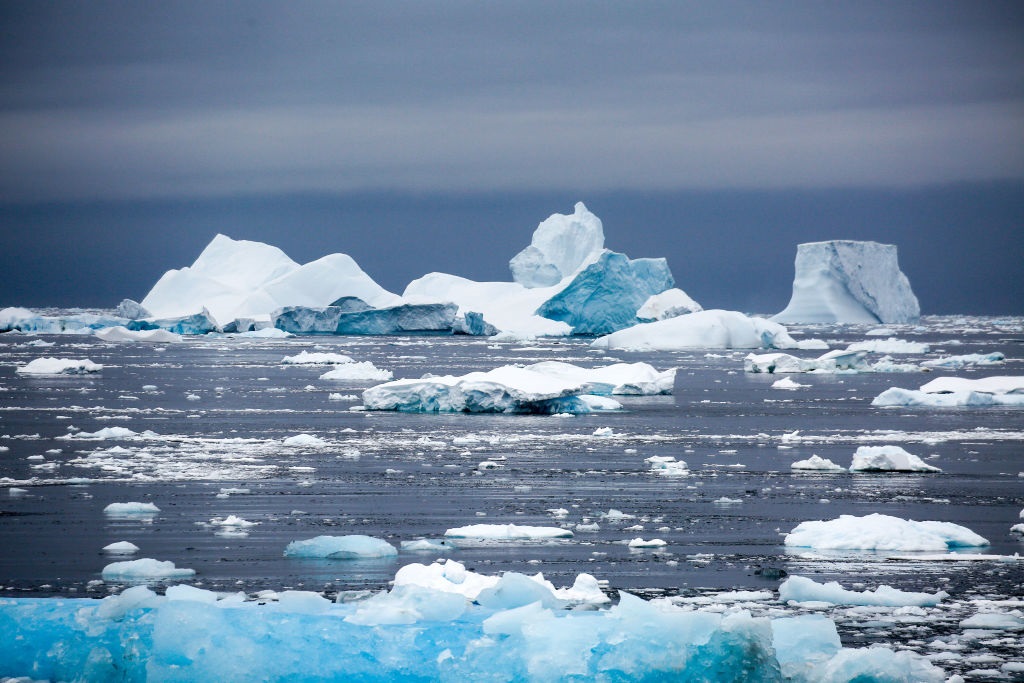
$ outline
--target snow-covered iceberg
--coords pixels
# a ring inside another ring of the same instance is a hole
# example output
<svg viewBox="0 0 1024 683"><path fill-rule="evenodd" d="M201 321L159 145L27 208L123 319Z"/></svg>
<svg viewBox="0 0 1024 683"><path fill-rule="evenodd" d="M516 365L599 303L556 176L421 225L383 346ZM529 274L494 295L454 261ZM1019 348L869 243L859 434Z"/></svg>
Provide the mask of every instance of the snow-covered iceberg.
<svg viewBox="0 0 1024 683"><path fill-rule="evenodd" d="M649 323L644 323L600 337L591 344L595 348L634 350L676 350L696 348L795 348L797 344L782 325L765 319L750 317L738 312L713 309Z"/></svg>
<svg viewBox="0 0 1024 683"><path fill-rule="evenodd" d="M681 289L673 287L648 298L635 314L640 322L653 322L696 312L703 310L702 306Z"/></svg>
<svg viewBox="0 0 1024 683"><path fill-rule="evenodd" d="M860 446L854 454L850 468L850 472L875 472L886 471L909 472L941 472L940 468L925 463L917 456L898 446L889 445L881 446Z"/></svg>
<svg viewBox="0 0 1024 683"><path fill-rule="evenodd" d="M864 516L843 515L836 519L824 521L806 521L801 523L785 537L786 547L804 547L819 550L872 550L918 552L944 551L955 548L985 546L989 544L986 539L963 526L948 522L907 520L883 514L874 513Z"/></svg>
<svg viewBox="0 0 1024 683"><path fill-rule="evenodd" d="M599 258L604 250L604 240L603 225L599 218L588 210L582 202L576 202L573 215L553 214L539 225L532 236L531 244L512 258L509 264L514 281L527 288L540 288L553 286Z"/></svg>
<svg viewBox="0 0 1024 683"><path fill-rule="evenodd" d="M145 330L131 330L123 326L112 327L96 330L95 336L101 340L114 343L119 342L172 343L182 341L181 336L163 329Z"/></svg>
<svg viewBox="0 0 1024 683"><path fill-rule="evenodd" d="M277 247L257 242L237 240L218 234L203 251L191 266L164 273L140 304L156 318L172 318L189 316L205 308L216 322L223 324L239 318L265 319L272 311L287 306L325 307L345 296L357 297L375 308L402 304L401 298L379 286L347 254L331 254L304 265L296 263Z"/></svg>
<svg viewBox="0 0 1024 683"><path fill-rule="evenodd" d="M916 320L920 314L920 307L907 278L899 269L896 246L867 241L837 240L799 244L797 251L792 296L788 306L772 319L784 323L903 323Z"/></svg>
<svg viewBox="0 0 1024 683"><path fill-rule="evenodd" d="M503 541L516 540L539 540L561 538L570 538L574 536L570 530L557 527L549 527L527 526L511 524L477 524L448 529L445 533L445 537L485 540L499 540Z"/></svg>
<svg viewBox="0 0 1024 683"><path fill-rule="evenodd" d="M545 414L568 413L588 413L597 410L618 410L622 404L607 398L586 394L586 381L578 378L568 379L542 371L514 366L503 366L486 372L475 372L460 376L428 376L418 379L401 379L371 387L363 392L364 407L369 410L395 410L405 412L496 412Z"/></svg>
<svg viewBox="0 0 1024 683"><path fill-rule="evenodd" d="M805 460L797 461L791 464L791 469L795 470L804 471L833 472L846 472L845 468L827 459L814 454L809 458Z"/></svg>

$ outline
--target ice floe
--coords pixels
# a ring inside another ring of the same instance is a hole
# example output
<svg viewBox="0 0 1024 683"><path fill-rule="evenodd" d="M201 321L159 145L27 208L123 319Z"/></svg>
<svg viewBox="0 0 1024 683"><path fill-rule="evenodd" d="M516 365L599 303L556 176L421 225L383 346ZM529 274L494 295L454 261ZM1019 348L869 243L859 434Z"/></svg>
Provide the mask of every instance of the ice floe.
<svg viewBox="0 0 1024 683"><path fill-rule="evenodd" d="M131 330L123 326L116 326L97 330L94 333L97 338L107 342L135 342L158 343L171 343L183 341L181 336L163 329L143 330Z"/></svg>
<svg viewBox="0 0 1024 683"><path fill-rule="evenodd" d="M48 376L59 375L77 375L101 372L104 365L95 363L88 359L64 359L49 357L36 358L25 365L16 368L17 373L23 375Z"/></svg>
<svg viewBox="0 0 1024 683"><path fill-rule="evenodd" d="M996 376L979 379L972 379L953 377L941 377L921 386L919 390L914 390L892 387L881 393L872 401L872 405L881 407L896 406L916 407L1024 406L1024 376Z"/></svg>
<svg viewBox="0 0 1024 683"><path fill-rule="evenodd" d="M846 472L845 468L835 463L828 459L813 454L811 457L805 460L797 461L791 464L791 469L795 470L810 471L835 472Z"/></svg>
<svg viewBox="0 0 1024 683"><path fill-rule="evenodd" d="M924 361L920 364L925 367L940 369L958 370L966 367L998 365L1003 363L1006 360L1004 354L997 352L985 354L969 354L949 356Z"/></svg>
<svg viewBox="0 0 1024 683"><path fill-rule="evenodd" d="M283 553L287 557L336 559L347 560L383 558L397 557L398 552L396 548L385 540L365 535L356 535L334 536L323 535L311 539L294 541L290 542Z"/></svg>
<svg viewBox="0 0 1024 683"><path fill-rule="evenodd" d="M904 606L934 606L950 595L944 591L934 593L901 591L886 585L881 585L872 590L854 591L845 589L836 581L821 584L802 576L789 576L779 587L779 596L782 601L807 602L824 602L836 605L885 606L897 607Z"/></svg>
<svg viewBox="0 0 1024 683"><path fill-rule="evenodd" d="M657 350L675 350L699 348L795 348L797 344L782 325L760 318L750 317L738 312L712 309L649 323L643 323L598 338L591 344L594 348L644 351Z"/></svg>
<svg viewBox="0 0 1024 683"><path fill-rule="evenodd" d="M117 555L129 555L138 552L139 548L138 546L128 541L112 542L102 548L106 553Z"/></svg>
<svg viewBox="0 0 1024 683"><path fill-rule="evenodd" d="M323 380L364 382L379 381L387 381L392 379L393 375L392 371L376 367L371 361L360 361L336 365L330 370L320 375L319 379Z"/></svg>
<svg viewBox="0 0 1024 683"><path fill-rule="evenodd" d="M872 472L887 471L910 472L941 472L940 468L925 463L917 456L908 452L901 447L892 445L884 445L882 446L861 446L855 451L849 470L853 472Z"/></svg>
<svg viewBox="0 0 1024 683"><path fill-rule="evenodd" d="M945 551L954 548L988 546L987 540L965 527L949 522L908 520L887 515L875 513L864 516L843 515L836 519L824 521L804 521L786 535L785 545L789 547L803 547L821 550L867 550L917 552Z"/></svg>
<svg viewBox="0 0 1024 683"><path fill-rule="evenodd" d="M195 570L187 568L178 568L173 561L161 561L150 558L139 558L141 559L110 563L104 567L101 573L102 577L105 581L150 581L187 578L195 575Z"/></svg>
<svg viewBox="0 0 1024 683"><path fill-rule="evenodd" d="M571 538L574 534L568 529L553 527L524 526L512 524L477 524L448 529L445 533L445 537L487 540L536 540L566 538Z"/></svg>
<svg viewBox="0 0 1024 683"><path fill-rule="evenodd" d="M153 515L161 511L154 503L146 502L125 502L123 503L111 503L106 506L103 511L106 515L115 516L148 515Z"/></svg>

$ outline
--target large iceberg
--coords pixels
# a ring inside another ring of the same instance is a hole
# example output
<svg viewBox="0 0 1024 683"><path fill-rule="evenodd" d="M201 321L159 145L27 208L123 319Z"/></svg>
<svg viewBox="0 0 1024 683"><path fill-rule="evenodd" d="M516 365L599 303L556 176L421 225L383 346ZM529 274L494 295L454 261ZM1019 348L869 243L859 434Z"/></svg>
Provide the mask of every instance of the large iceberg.
<svg viewBox="0 0 1024 683"><path fill-rule="evenodd" d="M287 306L325 307L345 296L357 297L375 308L402 304L401 298L379 286L346 254L331 254L304 265L296 263L277 247L257 242L237 240L218 234L190 267L169 271L163 275L140 304L155 318L172 318L189 316L205 308L216 322L223 324L239 318L265 319L272 311Z"/></svg>
<svg viewBox="0 0 1024 683"><path fill-rule="evenodd" d="M785 545L789 547L804 547L819 550L870 550L919 552L944 551L955 548L985 546L989 544L985 538L962 526L948 522L907 520L887 515L875 513L864 516L842 515L836 519L824 521L804 521L785 537Z"/></svg>
<svg viewBox="0 0 1024 683"><path fill-rule="evenodd" d="M782 325L765 319L750 317L738 312L712 309L649 323L644 323L597 338L591 345L596 348L632 350L676 350L692 348L795 348L797 344Z"/></svg>
<svg viewBox="0 0 1024 683"><path fill-rule="evenodd" d="M583 267L597 260L604 250L604 236L602 223L599 218L588 210L582 202L576 202L573 215L553 214L539 225L532 236L531 244L511 259L509 264L514 281L528 288L549 287L574 274Z"/></svg>
<svg viewBox="0 0 1024 683"><path fill-rule="evenodd" d="M800 244L797 251L792 297L785 310L773 317L776 321L786 323L902 323L916 320L920 314L919 305L906 276L899 270L896 246L867 241L836 240Z"/></svg>

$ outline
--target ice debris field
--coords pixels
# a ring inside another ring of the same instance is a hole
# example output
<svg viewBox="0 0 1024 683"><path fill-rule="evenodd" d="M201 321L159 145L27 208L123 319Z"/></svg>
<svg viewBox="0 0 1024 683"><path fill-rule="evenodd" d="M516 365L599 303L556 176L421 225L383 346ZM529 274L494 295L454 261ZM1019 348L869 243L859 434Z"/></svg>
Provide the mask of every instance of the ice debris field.
<svg viewBox="0 0 1024 683"><path fill-rule="evenodd" d="M7 551L0 558L0 676L39 680L446 680L967 681L1024 679L1024 506L1023 319L922 316L891 245L837 241L798 245L792 300L774 319L702 307L677 286L663 258L630 258L604 248L603 223L580 203L572 213L548 217L510 263L511 281L482 282L431 272L396 294L383 290L344 253L299 265L273 246L217 236L192 265L166 273L146 296L108 311L0 310L0 527Z"/></svg>

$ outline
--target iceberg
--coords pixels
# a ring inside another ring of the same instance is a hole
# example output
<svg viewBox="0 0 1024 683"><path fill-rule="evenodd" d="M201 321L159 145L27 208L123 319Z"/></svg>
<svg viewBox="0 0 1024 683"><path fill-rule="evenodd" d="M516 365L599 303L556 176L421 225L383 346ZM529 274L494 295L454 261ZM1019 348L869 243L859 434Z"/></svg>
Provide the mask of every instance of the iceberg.
<svg viewBox="0 0 1024 683"><path fill-rule="evenodd" d="M899 270L896 246L867 241L837 241L798 244L792 296L787 308L773 317L775 321L785 323L903 323L915 321L920 315L919 303L912 291L908 278Z"/></svg>
<svg viewBox="0 0 1024 683"><path fill-rule="evenodd" d="M379 286L346 254L331 254L301 266L276 247L258 242L236 240L218 233L190 267L165 272L140 304L156 318L182 318L206 308L214 321L231 321L243 318L266 320L272 311L288 306L325 307L343 297L356 297L373 307L384 307L402 304L401 298Z"/></svg>
<svg viewBox="0 0 1024 683"><path fill-rule="evenodd" d="M920 387L921 392L941 394L969 391L996 395L1017 394L1024 395L1024 376L994 376L977 379L962 378L948 376L937 378Z"/></svg>
<svg viewBox="0 0 1024 683"><path fill-rule="evenodd" d="M451 538L464 538L484 540L538 540L558 538L573 538L573 532L564 528L550 527L524 526L512 524L477 524L448 529L444 535Z"/></svg>
<svg viewBox="0 0 1024 683"><path fill-rule="evenodd" d="M139 303L131 299L126 298L119 303L115 310L117 316L130 320L152 317L152 314Z"/></svg>
<svg viewBox="0 0 1024 683"><path fill-rule="evenodd" d="M786 547L804 547L819 550L880 550L914 552L946 551L953 548L987 546L987 540L965 527L949 522L907 520L891 516L875 513L864 516L842 515L836 519L825 521L806 521L801 523L785 537Z"/></svg>
<svg viewBox="0 0 1024 683"><path fill-rule="evenodd" d="M546 361L525 366L525 369L545 375L583 384L583 393L598 395L652 395L669 394L673 392L676 373L675 368L660 372L647 363L620 363L588 369L560 361Z"/></svg>
<svg viewBox="0 0 1024 683"><path fill-rule="evenodd" d="M638 324L637 312L651 297L673 287L674 281L665 259L631 259L620 253L605 251L595 262L587 266L574 277L571 282L539 307L536 312L540 316L569 324L576 335L600 335L609 333Z"/></svg>
<svg viewBox="0 0 1024 683"><path fill-rule="evenodd" d="M598 338L591 345L595 348L646 351L659 350L678 350L694 348L795 348L797 344L782 325L765 319L750 317L738 312L713 309L649 323L642 323Z"/></svg>
<svg viewBox="0 0 1024 683"><path fill-rule="evenodd" d="M106 515L115 516L142 515L153 515L161 511L154 503L132 502L126 502L124 503L111 503L106 506L103 511Z"/></svg>
<svg viewBox="0 0 1024 683"><path fill-rule="evenodd" d="M806 471L837 472L846 472L845 468L835 463L830 460L819 456L816 454L805 460L797 461L791 464L791 469L795 470Z"/></svg>
<svg viewBox="0 0 1024 683"><path fill-rule="evenodd" d="M636 312L636 316L639 322L653 322L703 310L700 304L695 301L683 290L673 287L648 298Z"/></svg>
<svg viewBox="0 0 1024 683"><path fill-rule="evenodd" d="M849 469L853 472L872 472L887 471L910 472L941 472L940 468L926 464L917 456L908 452L899 446L887 445L883 446L860 446L853 456L852 463Z"/></svg>
<svg viewBox="0 0 1024 683"><path fill-rule="evenodd" d="M351 357L343 354L318 352L310 352L304 350L297 354L285 357L281 359L282 364L295 365L316 365L327 364L331 365L349 363L355 362Z"/></svg>
<svg viewBox="0 0 1024 683"><path fill-rule="evenodd" d="M373 381L390 381L394 374L389 370L377 368L370 360L337 365L332 369L320 375L318 379L325 380L362 382Z"/></svg>
<svg viewBox="0 0 1024 683"><path fill-rule="evenodd" d="M290 542L284 552L285 557L319 558L332 559L371 559L396 557L398 553L396 548L385 540L365 535L348 535L344 536L320 536L310 539Z"/></svg>
<svg viewBox="0 0 1024 683"><path fill-rule="evenodd" d="M935 593L915 592L905 592L883 584L872 590L854 591L844 589L837 581L821 584L803 576L790 576L779 587L779 598L785 602L824 602L836 605L901 607L906 606L935 606L950 595L943 590Z"/></svg>
<svg viewBox="0 0 1024 683"><path fill-rule="evenodd" d="M954 356L950 356L924 361L920 364L924 367L939 369L959 370L965 367L994 365L1001 364L1006 360L1004 354L997 352L986 354L967 354Z"/></svg>
<svg viewBox="0 0 1024 683"><path fill-rule="evenodd" d="M124 318L110 316L86 312L73 312L69 315L53 316L44 316L20 307L9 307L0 310L0 332L17 331L28 333L53 334L92 334L94 330L126 323Z"/></svg>
<svg viewBox="0 0 1024 683"><path fill-rule="evenodd" d="M110 563L103 568L101 575L104 581L154 581L172 579L188 578L194 576L196 572L192 569L176 567L173 561L160 561L150 558L141 558L139 559Z"/></svg>
<svg viewBox="0 0 1024 683"><path fill-rule="evenodd" d="M182 341L182 336L163 329L133 331L123 326L117 326L96 330L94 335L104 341L115 343L120 342L172 343Z"/></svg>
<svg viewBox="0 0 1024 683"><path fill-rule="evenodd" d="M21 375L40 376L73 375L78 375L101 372L104 365L95 363L88 359L61 359L49 357L41 357L33 360L23 366L18 366L15 372Z"/></svg>
<svg viewBox="0 0 1024 683"><path fill-rule="evenodd" d="M342 307L309 308L298 306L291 306L276 310L270 314L273 327L295 334L375 335L417 334L428 333L452 333L458 306L450 303L442 304L405 304L378 309L368 309L360 311L346 310Z"/></svg>
<svg viewBox="0 0 1024 683"><path fill-rule="evenodd" d="M134 331L165 330L175 334L184 335L202 335L218 331L220 328L217 321L204 306L200 312L178 317L141 319L129 321L126 325L127 329Z"/></svg>
<svg viewBox="0 0 1024 683"><path fill-rule="evenodd" d="M600 388L601 393L608 393L608 386L629 393L645 389L658 393L663 391L668 381L667 375L659 378L658 373L648 381L635 381L635 372L623 374L619 368L614 368L602 377L605 368L586 370L581 368L567 369L565 364L557 363L541 363L526 367L504 366L485 372L475 372L462 376L428 376L418 379L402 379L378 385L364 391L363 399L366 410L395 410L405 412L494 412L548 414L567 413L587 413L600 410L619 410L622 406L616 401L587 393L588 386Z"/></svg>
<svg viewBox="0 0 1024 683"><path fill-rule="evenodd" d="M884 391L872 400L872 405L879 407L973 407L996 406L1024 406L1024 376L994 376L980 379L972 379L952 377L940 377L921 386L919 390L914 390L892 387Z"/></svg>
<svg viewBox="0 0 1024 683"><path fill-rule="evenodd" d="M686 461L678 460L673 456L652 456L644 460L651 465L650 471L661 476L670 477L686 477L691 474Z"/></svg>
<svg viewBox="0 0 1024 683"><path fill-rule="evenodd" d="M599 218L588 210L582 202L576 202L573 215L554 214L538 225L531 239L531 244L511 259L509 265L514 281L527 288L540 288L555 285L597 259L602 254L604 247L603 227Z"/></svg>

